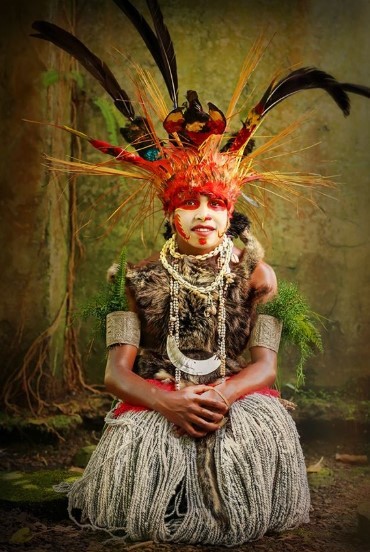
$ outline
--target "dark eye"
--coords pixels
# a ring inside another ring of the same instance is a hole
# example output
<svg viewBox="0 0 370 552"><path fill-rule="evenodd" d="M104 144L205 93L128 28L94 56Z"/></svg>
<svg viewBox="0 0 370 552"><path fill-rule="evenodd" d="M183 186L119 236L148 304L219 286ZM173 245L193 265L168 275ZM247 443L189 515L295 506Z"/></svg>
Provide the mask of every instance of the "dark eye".
<svg viewBox="0 0 370 552"><path fill-rule="evenodd" d="M225 207L225 202L223 200L219 199L220 200L214 199L209 201L211 202L209 203L211 207Z"/></svg>
<svg viewBox="0 0 370 552"><path fill-rule="evenodd" d="M181 202L180 206L195 206L196 204L196 200L194 199L186 199Z"/></svg>

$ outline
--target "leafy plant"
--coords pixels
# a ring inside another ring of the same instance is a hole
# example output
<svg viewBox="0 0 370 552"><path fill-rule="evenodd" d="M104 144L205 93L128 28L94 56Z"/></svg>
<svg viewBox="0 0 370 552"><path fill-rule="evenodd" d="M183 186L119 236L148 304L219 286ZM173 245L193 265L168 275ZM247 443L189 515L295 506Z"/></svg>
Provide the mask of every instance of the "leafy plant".
<svg viewBox="0 0 370 552"><path fill-rule="evenodd" d="M317 324L321 317L310 309L306 300L300 292L295 284L280 280L277 295L271 302L260 304L258 308L259 313L273 316L282 321L283 325L282 334L282 346L291 344L298 348L299 354L298 363L296 369L297 387L303 384L305 378L303 368L308 358L318 351L323 351L321 335L318 329Z"/></svg>
<svg viewBox="0 0 370 552"><path fill-rule="evenodd" d="M125 292L125 283L126 267L127 263L126 258L126 250L124 249L121 253L118 265L117 266L117 271L114 276L114 280L106 284L103 290L97 294L89 304L82 308L82 314L84 318L93 317L96 321L97 329L104 339L105 338L106 326L106 317L110 312L117 311L127 311L128 307L127 298Z"/></svg>
<svg viewBox="0 0 370 552"><path fill-rule="evenodd" d="M83 75L77 70L71 71L67 73L63 73L59 72L55 69L51 69L43 72L42 75L42 85L47 88L58 82L58 81L62 79L69 80L73 80L76 84L79 89L83 89L84 83Z"/></svg>
<svg viewBox="0 0 370 552"><path fill-rule="evenodd" d="M52 69L43 72L41 77L42 81L42 85L47 88L48 87L54 84L59 81L60 77L60 75L58 71L54 69Z"/></svg>
<svg viewBox="0 0 370 552"><path fill-rule="evenodd" d="M84 80L83 76L79 71L75 70L73 70L68 74L69 78L73 80L76 84L78 88L78 89L82 90L84 87Z"/></svg>
<svg viewBox="0 0 370 552"><path fill-rule="evenodd" d="M109 102L103 97L100 97L94 100L94 104L99 108L104 118L110 142L113 144L118 144L119 140L117 132L117 128L119 124L115 115L116 108Z"/></svg>

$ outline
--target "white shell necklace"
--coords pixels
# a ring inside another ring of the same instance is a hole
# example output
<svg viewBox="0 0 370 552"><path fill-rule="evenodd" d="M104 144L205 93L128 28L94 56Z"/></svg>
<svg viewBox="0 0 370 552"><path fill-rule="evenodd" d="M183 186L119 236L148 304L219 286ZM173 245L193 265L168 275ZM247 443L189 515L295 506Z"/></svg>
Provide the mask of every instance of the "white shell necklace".
<svg viewBox="0 0 370 552"><path fill-rule="evenodd" d="M176 389L180 389L181 372L199 376L208 374L220 368L220 376L224 382L226 370L226 351L225 347L226 329L226 314L225 299L228 286L233 277L230 271L230 264L233 248L233 241L225 235L221 243L212 251L203 255L181 255L176 248L176 237L172 236L164 245L159 256L163 266L170 276L170 310L169 331L167 339L167 353L170 361L175 367L175 379ZM210 358L205 360L197 360L187 357L179 350L180 334L179 307L179 292L180 286L204 298L206 303L205 316L217 315L218 352ZM217 260L219 269L215 278L209 285L198 286L190 282L178 270L178 260L184 257L197 260L204 260L219 255ZM218 309L214 302L214 296L217 292ZM173 258L172 265L167 258L167 253Z"/></svg>

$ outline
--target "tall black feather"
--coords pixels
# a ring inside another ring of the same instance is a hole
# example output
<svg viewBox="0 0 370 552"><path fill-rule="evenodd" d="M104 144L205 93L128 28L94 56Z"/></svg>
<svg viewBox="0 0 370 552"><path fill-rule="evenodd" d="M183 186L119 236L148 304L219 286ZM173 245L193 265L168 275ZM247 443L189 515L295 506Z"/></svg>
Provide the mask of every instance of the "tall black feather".
<svg viewBox="0 0 370 552"><path fill-rule="evenodd" d="M144 41L148 49L152 55L158 67L163 75L162 60L161 53L157 38L151 27L137 9L133 6L129 0L114 0L115 4L121 9L137 30Z"/></svg>
<svg viewBox="0 0 370 552"><path fill-rule="evenodd" d="M147 4L149 8L154 25L160 48L163 61L163 65L166 73L165 80L171 98L174 104L174 108L177 108L178 104L178 83L176 58L173 44L167 27L164 22L162 13L157 0L147 0Z"/></svg>
<svg viewBox="0 0 370 552"><path fill-rule="evenodd" d="M363 85L359 85L350 83L341 83L341 87L347 92L354 93L365 97L370 98L370 88Z"/></svg>
<svg viewBox="0 0 370 552"><path fill-rule="evenodd" d="M78 39L75 36L56 25L45 21L35 21L31 27L39 33L30 36L51 42L71 55L84 66L87 71L98 81L114 101L115 105L124 116L131 121L135 118L135 113L131 101L126 92L122 89L108 66L99 58L94 54Z"/></svg>
<svg viewBox="0 0 370 552"><path fill-rule="evenodd" d="M262 116L266 114L271 109L286 98L299 91L316 88L325 90L333 99L342 111L345 116L349 115L350 109L350 102L343 85L336 80L333 76L318 69L313 67L303 67L292 72L281 80L276 84L272 83L267 90L259 103L254 109Z"/></svg>
<svg viewBox="0 0 370 552"><path fill-rule="evenodd" d="M176 109L178 105L177 93L178 83L176 60L173 45L167 28L163 22L163 17L157 2L148 2L157 35L154 32L145 19L129 0L113 0L128 18L139 33L152 56L164 79L167 89Z"/></svg>

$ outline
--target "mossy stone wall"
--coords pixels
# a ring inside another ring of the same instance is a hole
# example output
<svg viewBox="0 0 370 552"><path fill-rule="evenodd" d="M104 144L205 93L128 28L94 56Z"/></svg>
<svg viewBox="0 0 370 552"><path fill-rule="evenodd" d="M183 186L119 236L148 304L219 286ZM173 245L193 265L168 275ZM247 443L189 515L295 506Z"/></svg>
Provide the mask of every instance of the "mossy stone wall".
<svg viewBox="0 0 370 552"><path fill-rule="evenodd" d="M335 177L338 190L316 197L320 207L274 199L274 216L264 220L264 228L256 231L266 248L266 259L276 270L278 277L297 282L315 311L326 318L323 334L325 353L311 360L307 369L309 385L336 387L370 374L368 360L368 321L369 301L368 284L369 130L370 103L363 98L352 96L352 114L346 120L328 96L319 91L308 91L288 100L274 110L260 129L261 138L276 133L303 114L310 115L285 149L290 155L275 157L276 169L318 172ZM368 57L370 50L368 27L370 4L366 1L276 0L255 2L214 0L196 1L162 0L161 5L176 48L179 70L180 102L188 89L196 89L204 106L209 100L225 112L245 56L260 32L272 38L271 42L243 94L245 103L239 118L257 101L276 72L300 65L316 65L341 80L369 84ZM52 15L48 3L40 3L37 9L27 2L27 18L21 22L23 50L13 52L14 60L23 59L34 73L22 72L22 85L16 85L18 99L12 119L4 111L7 133L13 141L22 133L26 141L27 160L16 155L18 149L9 142L7 159L14 158L4 171L7 194L3 200L12 206L21 201L31 220L25 224L18 208L7 209L6 225L9 236L2 249L7 269L1 295L10 314L4 315L2 325L11 334L15 332L17 313L22 305L20 297L8 290L23 288L26 277L30 289L25 305L26 317L24 347L44 325L45 297L63 288L66 247L64 243L67 227L42 232L37 222L47 219L46 197L57 193L41 188L46 177L41 166L41 152L49 150L50 140L60 140L62 149L52 150L59 158L69 154L68 139L57 133L22 126L19 121L24 117L42 120L45 91L41 94L36 83L41 72L59 63L52 47L38 44L28 37L27 22L37 18L67 19L72 3L54 0ZM107 220L123 194L121 184L91 177L78 179L79 226L84 253L76 265L76 300L81 304L94 294L104 279L106 269L118 255L124 243L128 224L127 215L112 230ZM151 70L164 91L160 75L140 38L113 2L79 1L75 2L75 32L94 52L106 61L129 94L135 95L127 69L126 55ZM105 94L81 67L83 83L80 88L79 129L94 137L109 140L105 121L94 101ZM102 381L104 369L104 347L97 339L91 344L91 324L79 323L82 358L90 381ZM137 232L128 244L128 257L133 261L148 255L163 243L157 233L158 224L147 223L144 238ZM58 117L52 110L48 112L49 119L69 124L69 95L63 91ZM100 155L83 145L81 155L85 160L104 160ZM60 80L48 88L47 93L55 99L64 83ZM283 381L292 379L293 369L289 364L283 368ZM134 3L147 14L144 0ZM12 20L13 29L21 23L17 18ZM36 254L41 243L45 254ZM232 126L239 128L237 116ZM25 240L33 245L25 248Z"/></svg>

